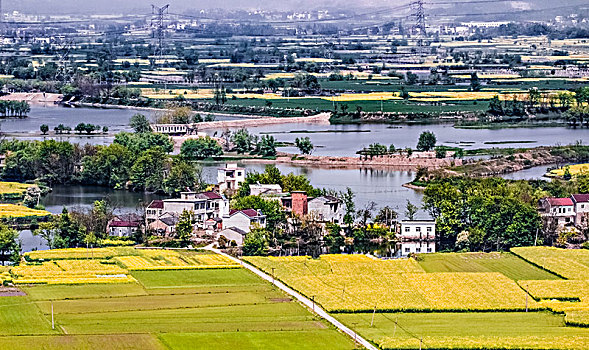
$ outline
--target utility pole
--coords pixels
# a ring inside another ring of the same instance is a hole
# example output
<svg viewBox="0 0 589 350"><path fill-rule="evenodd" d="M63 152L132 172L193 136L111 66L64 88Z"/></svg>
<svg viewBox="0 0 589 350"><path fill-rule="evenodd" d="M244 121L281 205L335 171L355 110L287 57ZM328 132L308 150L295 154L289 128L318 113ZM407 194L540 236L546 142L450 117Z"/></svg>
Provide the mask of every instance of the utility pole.
<svg viewBox="0 0 589 350"><path fill-rule="evenodd" d="M54 319L54 312L53 301L51 301L51 316L52 330L56 329L55 328Z"/></svg>
<svg viewBox="0 0 589 350"><path fill-rule="evenodd" d="M374 320L377 306L376 304L373 311L373 313L370 327L372 328L374 324Z"/></svg>
<svg viewBox="0 0 589 350"><path fill-rule="evenodd" d="M162 57L164 49L163 48L163 43L165 35L164 28L164 18L167 13L168 15L169 4L162 7L158 7L152 4L152 15L155 15L152 19L151 24L154 28L154 37L158 40L158 45L157 49L156 56Z"/></svg>
<svg viewBox="0 0 589 350"><path fill-rule="evenodd" d="M420 32L418 42L419 47L424 46L424 41L427 37L426 26L426 17L424 7L424 0L418 0L410 4L413 11L411 15L415 20L414 29L416 29Z"/></svg>

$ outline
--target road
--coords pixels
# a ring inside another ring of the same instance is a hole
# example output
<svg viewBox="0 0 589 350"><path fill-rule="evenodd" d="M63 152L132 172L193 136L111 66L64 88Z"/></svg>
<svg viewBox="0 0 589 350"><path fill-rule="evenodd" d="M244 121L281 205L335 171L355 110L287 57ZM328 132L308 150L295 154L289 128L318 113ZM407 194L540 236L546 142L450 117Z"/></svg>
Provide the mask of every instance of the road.
<svg viewBox="0 0 589 350"><path fill-rule="evenodd" d="M378 348L373 345L358 334L340 322L329 314L323 309L312 301L279 281L250 264L224 253L217 249L212 248L212 246L208 246L203 248L224 256L240 264L245 268L249 270L263 279L273 284L283 291L296 299L316 314L330 323L338 329L349 336L368 350L378 350Z"/></svg>

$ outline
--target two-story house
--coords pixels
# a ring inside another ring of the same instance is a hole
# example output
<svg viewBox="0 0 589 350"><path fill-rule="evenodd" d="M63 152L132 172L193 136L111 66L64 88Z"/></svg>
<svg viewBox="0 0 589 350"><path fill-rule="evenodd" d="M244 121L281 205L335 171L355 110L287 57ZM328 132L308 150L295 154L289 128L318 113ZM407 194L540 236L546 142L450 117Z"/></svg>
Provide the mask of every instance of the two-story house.
<svg viewBox="0 0 589 350"><path fill-rule="evenodd" d="M589 225L589 194L576 194L571 196L572 201L574 205L575 219L575 224L578 226L585 226Z"/></svg>
<svg viewBox="0 0 589 350"><path fill-rule="evenodd" d="M228 215L223 217L223 228L237 228L247 233L249 233L254 226L258 226L264 228L266 227L266 216L260 211L252 209L247 209L245 210L231 210Z"/></svg>
<svg viewBox="0 0 589 350"><path fill-rule="evenodd" d="M207 220L223 217L229 213L229 201L224 197L214 192L182 192L180 198L168 199L158 201L154 201L146 208L146 221L148 226L152 223L156 221L162 216L172 213L174 217L179 217L185 210L193 213L196 226L200 228L205 228Z"/></svg>
<svg viewBox="0 0 589 350"><path fill-rule="evenodd" d="M435 221L423 220L416 221L404 220L399 223L398 238L400 241L400 247L399 256L407 256L413 253L434 253L436 250L436 232L435 228L436 224Z"/></svg>
<svg viewBox="0 0 589 350"><path fill-rule="evenodd" d="M225 164L227 165L223 168L218 169L217 179L219 192L223 193L228 190L238 190L245 181L245 169L237 166L237 164Z"/></svg>
<svg viewBox="0 0 589 350"><path fill-rule="evenodd" d="M559 226L574 225L576 217L575 210L575 205L571 198L560 198L548 197L542 199L539 201L540 213L543 217L551 217L557 220Z"/></svg>
<svg viewBox="0 0 589 350"><path fill-rule="evenodd" d="M335 197L331 196L322 196L311 199L307 202L308 210L309 215L318 221L323 222L339 223L343 223L343 219L346 213L344 204L341 200Z"/></svg>

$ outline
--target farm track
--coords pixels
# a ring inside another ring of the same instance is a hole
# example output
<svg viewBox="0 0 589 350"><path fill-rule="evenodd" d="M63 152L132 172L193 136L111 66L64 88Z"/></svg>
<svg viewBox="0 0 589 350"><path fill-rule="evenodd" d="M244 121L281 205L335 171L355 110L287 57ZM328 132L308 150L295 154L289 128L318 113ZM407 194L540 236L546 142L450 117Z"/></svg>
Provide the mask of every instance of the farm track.
<svg viewBox="0 0 589 350"><path fill-rule="evenodd" d="M369 350L379 350L374 345L333 317L318 305L281 282L250 264L226 254L221 251L210 246L203 248L226 257L234 261L239 263L244 267L263 279L273 284L284 292L295 298L310 310L336 327L337 329L351 337L355 341L364 347Z"/></svg>

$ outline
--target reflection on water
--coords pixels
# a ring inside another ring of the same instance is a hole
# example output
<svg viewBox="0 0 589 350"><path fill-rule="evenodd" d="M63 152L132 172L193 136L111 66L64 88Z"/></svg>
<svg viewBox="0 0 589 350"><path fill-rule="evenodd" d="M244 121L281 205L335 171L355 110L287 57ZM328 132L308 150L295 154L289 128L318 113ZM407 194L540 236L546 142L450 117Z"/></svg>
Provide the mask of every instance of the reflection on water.
<svg viewBox="0 0 589 350"><path fill-rule="evenodd" d="M313 154L318 155L347 156L354 156L355 152L374 143L380 143L386 145L394 144L397 148L416 147L420 133L427 130L434 132L440 145L459 147L470 149L501 147L531 147L560 144L565 145L573 143L577 140L586 140L589 136L589 129L569 129L562 127L530 128L512 128L496 130L484 129L455 129L452 124L415 125L397 125L393 127L383 124L338 125L295 124L278 124L247 128L255 134L270 133L279 141L292 143L298 137L310 137L316 148ZM488 144L500 141L535 141L532 143L524 143ZM297 149L292 146L279 149L286 152L298 153ZM346 131L341 133L333 132L324 132L329 131ZM211 134L216 130L210 130Z"/></svg>
<svg viewBox="0 0 589 350"><path fill-rule="evenodd" d="M345 191L349 186L356 195L356 206L359 210L372 201L376 202L378 207L391 206L402 214L408 200L417 205L421 204L422 193L401 186L413 180L414 176L413 171L397 171L362 169L331 169L299 166L283 164L276 165L282 173L305 174L313 186L319 188L327 188L339 191ZM203 167L204 180L211 183L216 181L217 168L223 164L211 164ZM265 164L240 164L249 172L253 171L264 172ZM420 212L419 218L427 218L426 213Z"/></svg>
<svg viewBox="0 0 589 350"><path fill-rule="evenodd" d="M140 211L143 204L148 204L155 199L161 199L162 197L157 195L145 193L114 190L105 187L93 186L65 185L54 186L52 192L41 200L41 204L50 212L56 214L61 213L64 207L71 209L81 209L83 210L91 208L94 202L107 198L115 209L115 213L127 213Z"/></svg>

